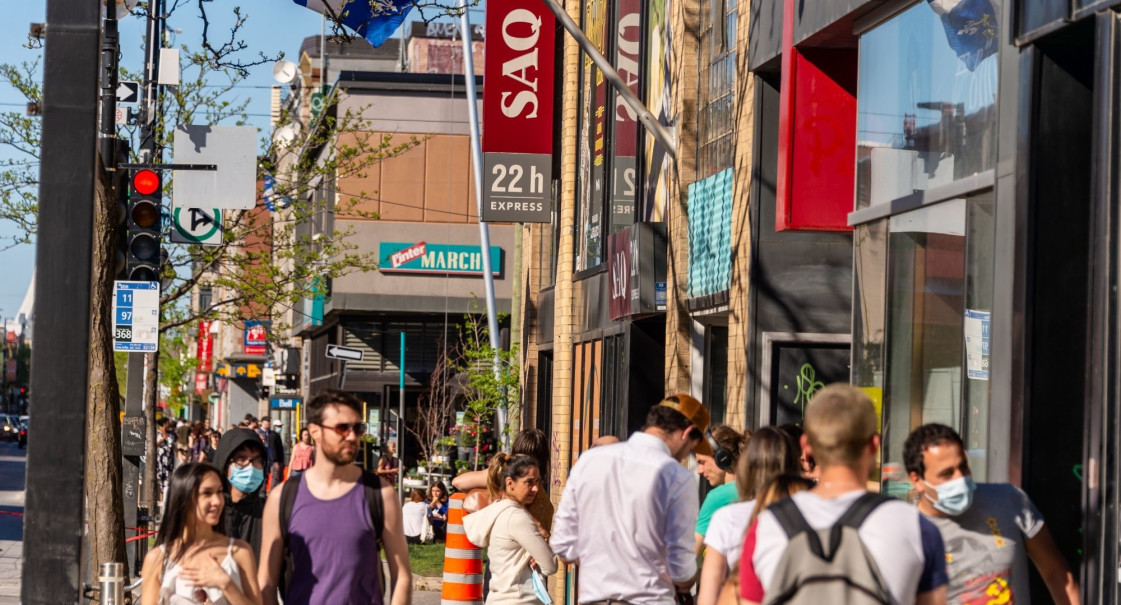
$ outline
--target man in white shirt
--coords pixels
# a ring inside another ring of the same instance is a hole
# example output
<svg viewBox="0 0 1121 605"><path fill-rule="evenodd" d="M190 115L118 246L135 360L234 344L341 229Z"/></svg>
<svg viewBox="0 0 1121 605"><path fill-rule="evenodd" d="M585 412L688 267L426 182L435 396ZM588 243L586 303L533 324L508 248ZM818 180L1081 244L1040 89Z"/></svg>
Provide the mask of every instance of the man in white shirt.
<svg viewBox="0 0 1121 605"><path fill-rule="evenodd" d="M648 412L646 426L623 443L597 447L582 454L570 473L553 524L552 549L563 561L580 564L578 601L583 605L622 603L633 605L673 605L677 591L687 592L694 582L697 569L694 551L694 525L698 516L698 492L694 475L680 463L695 451L712 456L712 450L704 438L710 419L709 411L693 397L679 393L666 398Z"/></svg>

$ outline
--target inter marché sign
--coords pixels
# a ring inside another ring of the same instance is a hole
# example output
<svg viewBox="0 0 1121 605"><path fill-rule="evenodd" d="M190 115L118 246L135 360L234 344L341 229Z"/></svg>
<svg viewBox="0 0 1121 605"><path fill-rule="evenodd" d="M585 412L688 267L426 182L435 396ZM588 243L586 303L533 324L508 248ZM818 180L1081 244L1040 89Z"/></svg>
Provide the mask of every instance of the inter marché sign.
<svg viewBox="0 0 1121 605"><path fill-rule="evenodd" d="M379 247L379 271L383 273L403 273L424 274L483 275L481 246L409 242L380 242ZM502 249L498 246L491 246L489 251L492 274L500 277L502 270Z"/></svg>

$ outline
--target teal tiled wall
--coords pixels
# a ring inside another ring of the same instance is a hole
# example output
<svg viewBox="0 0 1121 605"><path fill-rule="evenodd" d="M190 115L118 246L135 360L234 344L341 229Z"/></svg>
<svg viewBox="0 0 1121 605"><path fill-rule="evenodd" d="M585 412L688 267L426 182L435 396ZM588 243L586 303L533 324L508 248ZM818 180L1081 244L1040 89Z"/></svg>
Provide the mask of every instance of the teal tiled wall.
<svg viewBox="0 0 1121 605"><path fill-rule="evenodd" d="M733 170L727 169L710 177L692 184L688 187L689 263L688 296L694 298L728 290L730 286L731 264L731 222Z"/></svg>

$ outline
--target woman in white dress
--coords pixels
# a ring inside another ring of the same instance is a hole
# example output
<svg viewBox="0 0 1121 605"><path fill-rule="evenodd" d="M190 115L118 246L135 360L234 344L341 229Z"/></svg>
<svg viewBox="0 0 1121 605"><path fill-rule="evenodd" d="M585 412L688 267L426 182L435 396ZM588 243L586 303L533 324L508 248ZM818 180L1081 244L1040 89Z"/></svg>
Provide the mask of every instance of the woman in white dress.
<svg viewBox="0 0 1121 605"><path fill-rule="evenodd" d="M157 536L157 548L151 550L145 558L141 574L142 581L141 605L260 605L262 600L256 577L256 563L250 545L222 534L225 499L222 477L214 467L204 463L189 463L176 468L170 480L168 502Z"/></svg>

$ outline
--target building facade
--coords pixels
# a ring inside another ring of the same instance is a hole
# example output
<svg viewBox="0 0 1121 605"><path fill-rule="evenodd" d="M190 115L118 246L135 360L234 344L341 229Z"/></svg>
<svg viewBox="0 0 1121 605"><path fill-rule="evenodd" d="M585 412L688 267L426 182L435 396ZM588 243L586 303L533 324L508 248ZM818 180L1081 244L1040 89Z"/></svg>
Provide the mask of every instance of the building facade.
<svg viewBox="0 0 1121 605"><path fill-rule="evenodd" d="M523 402L528 422L549 431L554 444L550 495L557 500L568 469L597 434L627 435L662 394L685 390L707 402L717 419L742 428L797 422L812 393L832 381L848 381L867 390L879 407L884 447L878 481L887 494L910 497L900 446L910 430L925 422L947 423L962 432L978 480L1016 482L1034 499L1082 583L1086 602L1116 602L1118 471L1116 460L1117 218L1118 2L1081 0L944 2L916 0L750 0L723 2L702 0L566 3L565 7L655 115L677 136L673 154L647 136L570 36L558 39L553 222L523 226Z"/></svg>

